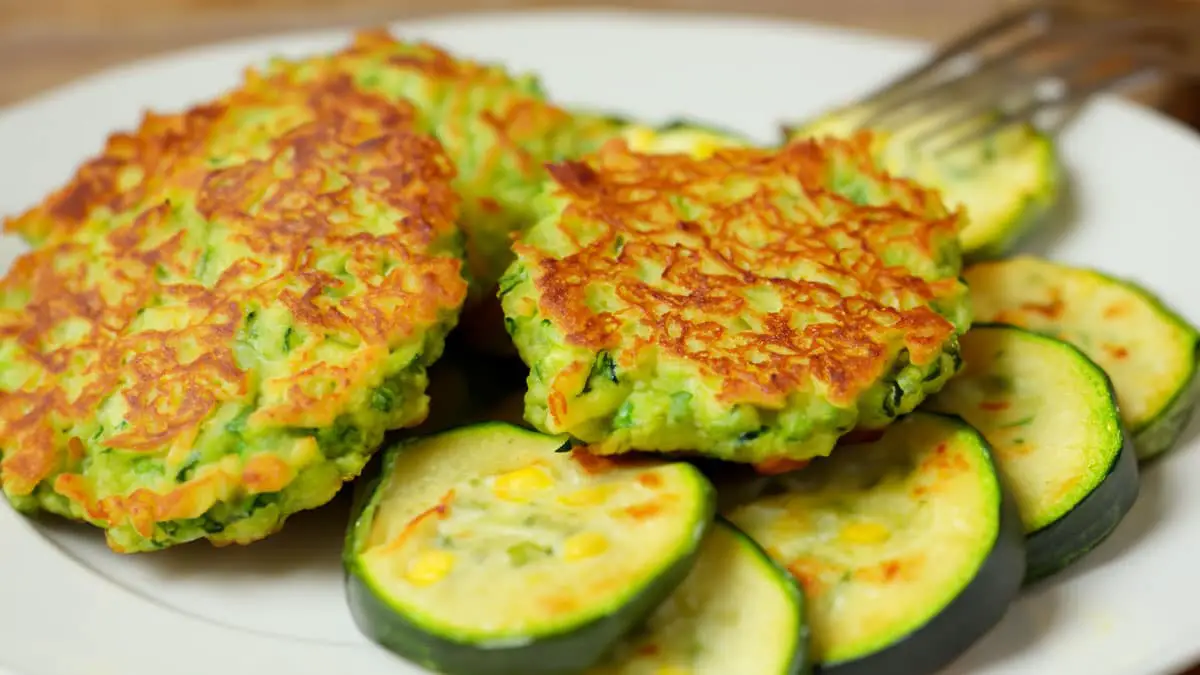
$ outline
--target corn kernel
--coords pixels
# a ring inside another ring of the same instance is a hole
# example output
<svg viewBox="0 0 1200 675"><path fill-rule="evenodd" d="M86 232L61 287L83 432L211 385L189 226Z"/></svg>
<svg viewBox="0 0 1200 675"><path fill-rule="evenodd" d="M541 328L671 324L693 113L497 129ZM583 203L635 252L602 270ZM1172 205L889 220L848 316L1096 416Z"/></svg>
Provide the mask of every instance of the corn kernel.
<svg viewBox="0 0 1200 675"><path fill-rule="evenodd" d="M890 534L887 528L877 523L854 523L844 527L841 532L841 539L849 543L862 544L871 544L880 543L887 540Z"/></svg>
<svg viewBox="0 0 1200 675"><path fill-rule="evenodd" d="M677 666L665 666L660 668L656 671L655 675L691 675L692 670Z"/></svg>
<svg viewBox="0 0 1200 675"><path fill-rule="evenodd" d="M610 485L585 486L557 498L560 503L567 506L594 506L604 503L611 495L615 488Z"/></svg>
<svg viewBox="0 0 1200 675"><path fill-rule="evenodd" d="M499 475L494 479L493 492L498 498L508 501L527 501L534 492L546 489L553 485L553 479L546 470L538 466L529 466Z"/></svg>
<svg viewBox="0 0 1200 675"><path fill-rule="evenodd" d="M570 537L564 544L563 556L568 561L576 561L600 555L608 549L607 539L601 534L594 532L585 532Z"/></svg>
<svg viewBox="0 0 1200 675"><path fill-rule="evenodd" d="M635 128L626 132L626 141L631 150L638 152L644 152L653 142L655 138L655 132L649 129L641 128Z"/></svg>
<svg viewBox="0 0 1200 675"><path fill-rule="evenodd" d="M439 581L448 575L453 567L455 558L452 553L443 550L433 549L422 552L410 561L405 572L405 579L416 586L427 586Z"/></svg>

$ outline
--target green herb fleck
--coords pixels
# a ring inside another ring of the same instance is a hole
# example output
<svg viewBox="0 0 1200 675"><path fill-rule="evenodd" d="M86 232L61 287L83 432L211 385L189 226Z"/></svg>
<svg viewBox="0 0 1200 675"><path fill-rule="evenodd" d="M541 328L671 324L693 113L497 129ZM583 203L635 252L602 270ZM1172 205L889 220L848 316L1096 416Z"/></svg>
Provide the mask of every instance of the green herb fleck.
<svg viewBox="0 0 1200 675"><path fill-rule="evenodd" d="M283 339L283 352L286 354L301 344L302 340L293 327L289 326L285 331Z"/></svg>
<svg viewBox="0 0 1200 675"><path fill-rule="evenodd" d="M750 442L758 438L768 430L768 427L763 426L758 429L750 431L744 432L737 437L737 441L740 443L745 443Z"/></svg>
<svg viewBox="0 0 1200 675"><path fill-rule="evenodd" d="M618 384L619 380L616 373L616 365L610 354L606 351L601 351L595 359L583 388L581 394L586 394L593 390L593 383L598 377L602 380L607 380L614 384Z"/></svg>
<svg viewBox="0 0 1200 675"><path fill-rule="evenodd" d="M1014 428L1029 425L1035 418L1035 416L1031 415L1030 416L1017 420L1000 425L999 428Z"/></svg>
<svg viewBox="0 0 1200 675"><path fill-rule="evenodd" d="M372 394L371 399L371 405L375 410L386 413L392 411L395 401L395 393L385 385L375 389Z"/></svg>
<svg viewBox="0 0 1200 675"><path fill-rule="evenodd" d="M177 472L175 478L176 482L181 483L185 482L190 479L192 474L199 463L201 454L197 451L192 451L186 458Z"/></svg>
<svg viewBox="0 0 1200 675"><path fill-rule="evenodd" d="M254 409L251 407L245 407L238 414L225 425L225 430L231 434L239 435L245 430L248 418Z"/></svg>
<svg viewBox="0 0 1200 675"><path fill-rule="evenodd" d="M525 541L511 546L506 550L510 564L514 567L522 567L537 559L547 556L550 552L546 549L532 542Z"/></svg>
<svg viewBox="0 0 1200 675"><path fill-rule="evenodd" d="M624 429L633 426L634 406L627 401L620 406L612 420L611 425L612 429Z"/></svg>

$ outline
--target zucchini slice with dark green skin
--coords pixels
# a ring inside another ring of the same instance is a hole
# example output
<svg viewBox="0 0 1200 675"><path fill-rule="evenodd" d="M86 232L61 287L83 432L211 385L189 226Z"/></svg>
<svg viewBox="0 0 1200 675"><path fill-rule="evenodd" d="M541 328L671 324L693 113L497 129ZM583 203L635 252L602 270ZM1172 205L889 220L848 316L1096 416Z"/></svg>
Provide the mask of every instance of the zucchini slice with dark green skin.
<svg viewBox="0 0 1200 675"><path fill-rule="evenodd" d="M928 675L950 663L999 621L1020 589L1025 572L1024 532L1016 509L997 475L986 439L960 418L918 411L889 426L878 441L839 447L828 457L814 459L806 468L775 478L773 487L755 500L732 511L728 517L800 580L805 592L812 637L812 660L827 675Z"/></svg>
<svg viewBox="0 0 1200 675"><path fill-rule="evenodd" d="M729 522L719 518L703 543L697 562L685 582L637 629L620 644L602 665L588 671L587 675L728 675L742 672L757 675L801 675L810 671L807 658L808 634L802 593L796 581L755 543Z"/></svg>
<svg viewBox="0 0 1200 675"><path fill-rule="evenodd" d="M1109 378L1094 362L1076 348L1054 338L1007 325L989 324L975 326L960 340L966 368L926 404L929 409L958 414L983 434L992 448L997 467L1016 504L1026 531L1027 583L1049 576L1082 557L1106 538L1130 510L1139 491L1138 465L1125 433Z"/></svg>
<svg viewBox="0 0 1200 675"><path fill-rule="evenodd" d="M1029 232L1050 215L1060 196L1063 173L1052 140L1030 125L1017 125L941 154L931 153L909 141L937 123L937 119L908 124L900 132L875 131L877 155L884 168L898 175L918 181L942 191L948 207L966 209L968 224L960 233L964 256L970 260L995 258L1006 254ZM843 108L801 125L783 127L786 139L825 135L845 136L855 131L870 111L864 108ZM963 131L979 127L988 120L982 118L963 121ZM955 130L946 130L946 138L955 135Z"/></svg>
<svg viewBox="0 0 1200 675"><path fill-rule="evenodd" d="M976 321L1008 323L1053 336L1075 345L1105 371L1112 381L1126 428L1131 432L1138 460L1147 461L1173 448L1200 400L1200 370L1196 367L1200 349L1200 332L1153 294L1130 280L1115 278L1091 269L1068 266L1027 255L973 265L963 273L971 292Z"/></svg>
<svg viewBox="0 0 1200 675"><path fill-rule="evenodd" d="M578 673L597 664L625 635L647 618L685 579L714 517L715 493L705 476L686 463L610 461L570 450L564 438L547 436L504 423L484 423L402 443L386 453L380 476L368 486L348 533L345 555L348 600L355 622L368 637L406 659L448 675L562 675Z"/></svg>

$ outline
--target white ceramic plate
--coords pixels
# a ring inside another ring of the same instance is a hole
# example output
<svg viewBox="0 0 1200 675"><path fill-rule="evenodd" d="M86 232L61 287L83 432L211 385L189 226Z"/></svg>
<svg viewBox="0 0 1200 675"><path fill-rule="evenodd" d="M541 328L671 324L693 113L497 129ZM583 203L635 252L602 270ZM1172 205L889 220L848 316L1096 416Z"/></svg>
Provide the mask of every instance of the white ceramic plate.
<svg viewBox="0 0 1200 675"><path fill-rule="evenodd" d="M343 603L339 554L347 510L344 501L294 518L278 536L246 548L214 549L203 544L126 558L108 552L98 531L58 522L35 524L0 506L0 666L17 675L223 675L329 673L412 675L420 672L372 647L356 632ZM866 89L923 55L919 45L792 23L639 14L543 13L450 19L397 26L401 34L435 40L462 53L539 71L558 100L617 109L655 120L688 113L742 130L765 142L775 141L778 120L808 116ZM1095 675L1172 672L1200 656L1200 548L1200 445L1194 425L1175 452L1145 472L1141 498L1115 534L1081 564L1022 597L999 627L949 670L980 675L1087 673ZM1067 217L1027 246L1057 258L1136 278L1158 292L1193 321L1200 321L1200 271L1195 252L1200 243L1200 143L1193 133L1149 111L1113 99L1096 102L1062 139L1062 154L1073 178L1073 205ZM135 124L144 108L177 109L234 84L244 66L275 53L297 55L342 45L346 32L277 38L210 47L111 71L0 113L0 213L19 212L66 179L74 165L99 148L107 132ZM0 240L0 265L6 267L22 246L12 238Z"/></svg>

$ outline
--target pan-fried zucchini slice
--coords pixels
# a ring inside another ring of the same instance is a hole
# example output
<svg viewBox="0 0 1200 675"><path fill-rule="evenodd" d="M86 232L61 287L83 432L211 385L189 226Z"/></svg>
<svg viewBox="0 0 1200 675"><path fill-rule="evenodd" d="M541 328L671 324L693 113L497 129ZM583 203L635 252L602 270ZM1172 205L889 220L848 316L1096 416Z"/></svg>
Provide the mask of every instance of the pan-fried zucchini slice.
<svg viewBox="0 0 1200 675"><path fill-rule="evenodd" d="M698 560L685 582L662 604L644 625L628 636L601 666L588 671L588 675L731 675L738 672L757 675L798 675L809 671L807 659L808 636L802 594L794 579L766 555L759 546L726 520L718 520L703 542Z"/></svg>
<svg viewBox="0 0 1200 675"><path fill-rule="evenodd" d="M752 145L750 141L733 132L717 128L702 122L686 119L678 119L656 127L647 125L635 124L625 127L621 134L633 151L646 154L686 154L701 159L711 156L718 149L729 147L743 147Z"/></svg>
<svg viewBox="0 0 1200 675"><path fill-rule="evenodd" d="M887 428L879 441L837 448L831 456L814 459L808 467L776 478L776 485L754 501L733 510L728 517L798 578L804 587L812 636L813 659L825 675L927 675L948 664L997 623L1019 590L1025 570L1024 537L1019 517L996 474L985 438L959 418L917 411Z"/></svg>
<svg viewBox="0 0 1200 675"><path fill-rule="evenodd" d="M1017 126L941 154L920 151L911 141L930 127L926 123L905 125L904 130L894 134L878 131L879 158L887 170L940 190L949 208L965 207L968 223L960 234L964 255L969 259L993 258L1007 253L1020 238L1045 217L1057 201L1061 182L1061 171L1051 139L1029 125ZM865 117L866 109L849 108L836 111L805 125L783 128L788 138L827 135L849 135ZM963 124L978 124L978 119Z"/></svg>
<svg viewBox="0 0 1200 675"><path fill-rule="evenodd" d="M1101 543L1127 514L1139 491L1137 462L1128 444L1108 377L1093 361L1073 346L1050 337L1006 325L976 325L960 340L966 368L926 405L930 409L960 415L983 434L991 446L1001 476L1012 493L1026 531L1027 583L1042 578L1066 567Z"/></svg>
<svg viewBox="0 0 1200 675"><path fill-rule="evenodd" d="M566 449L563 438L546 436L504 423L488 423L461 428L401 444L387 453L381 475L367 486L348 535L345 559L349 605L357 625L370 638L403 657L448 675L570 674L592 667L678 587L688 574L714 515L714 489L701 473L686 463L646 462L620 464Z"/></svg>
<svg viewBox="0 0 1200 675"><path fill-rule="evenodd" d="M1010 259L977 264L965 270L977 321L1008 323L1051 335L1075 345L1106 371L1113 383L1124 422L1131 433L1138 458L1146 461L1172 448L1188 422L1200 397L1197 356L1200 351L1200 333L1149 291L1128 280L1114 278L1093 270L1062 265L1030 256L1021 256Z"/></svg>

